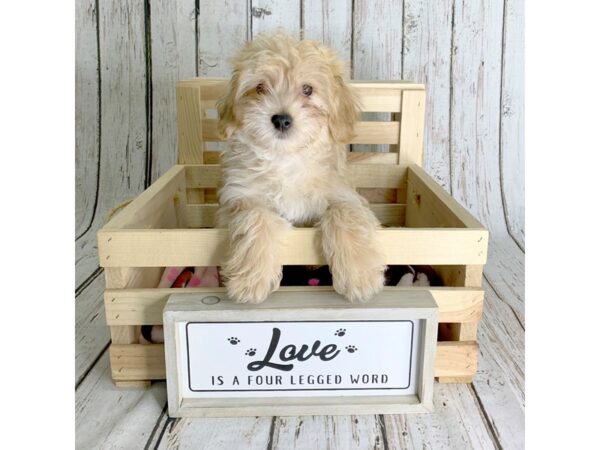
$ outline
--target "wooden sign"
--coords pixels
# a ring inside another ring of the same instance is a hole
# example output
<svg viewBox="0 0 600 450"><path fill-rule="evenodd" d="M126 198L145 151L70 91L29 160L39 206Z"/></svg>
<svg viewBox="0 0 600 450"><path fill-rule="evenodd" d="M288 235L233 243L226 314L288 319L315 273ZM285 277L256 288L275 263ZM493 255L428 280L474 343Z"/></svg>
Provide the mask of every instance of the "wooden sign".
<svg viewBox="0 0 600 450"><path fill-rule="evenodd" d="M437 334L437 305L428 291L384 291L372 302L365 304L351 304L333 291L283 291L279 290L261 305L234 304L222 292L172 295L164 308L165 342L169 411L171 417L344 414L366 414L424 412L432 410L433 369Z"/></svg>

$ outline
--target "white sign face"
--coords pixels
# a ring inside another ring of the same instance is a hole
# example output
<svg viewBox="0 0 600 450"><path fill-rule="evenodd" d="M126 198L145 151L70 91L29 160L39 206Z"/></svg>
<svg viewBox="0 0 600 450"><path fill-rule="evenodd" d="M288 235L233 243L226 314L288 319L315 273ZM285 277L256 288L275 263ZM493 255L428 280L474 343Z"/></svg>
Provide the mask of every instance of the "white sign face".
<svg viewBox="0 0 600 450"><path fill-rule="evenodd" d="M295 397L335 396L414 395L417 391L422 320L366 320L362 321L283 321L241 322L179 322L176 327L180 367L178 372L181 395L186 398Z"/></svg>

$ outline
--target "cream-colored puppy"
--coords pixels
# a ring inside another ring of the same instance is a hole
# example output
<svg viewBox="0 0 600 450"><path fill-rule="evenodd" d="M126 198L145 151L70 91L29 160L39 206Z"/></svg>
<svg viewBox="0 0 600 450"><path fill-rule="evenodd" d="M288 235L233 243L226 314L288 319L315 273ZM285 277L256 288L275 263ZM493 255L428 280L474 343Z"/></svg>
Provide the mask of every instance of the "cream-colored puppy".
<svg viewBox="0 0 600 450"><path fill-rule="evenodd" d="M259 37L245 46L234 59L234 68L226 95L217 105L219 114L219 131L228 142L228 147L222 154L223 185L219 192L218 224L229 228L230 248L228 258L222 269L229 295L234 301L260 303L278 287L282 276L280 253L283 239L292 225L315 225L322 230L322 250L332 273L334 289L352 301L366 301L383 288L385 261L376 244L376 231L380 225L364 199L352 188L347 172L345 144L351 140L360 109L356 95L346 83L344 66L331 49L314 41L299 41L281 33Z"/></svg>

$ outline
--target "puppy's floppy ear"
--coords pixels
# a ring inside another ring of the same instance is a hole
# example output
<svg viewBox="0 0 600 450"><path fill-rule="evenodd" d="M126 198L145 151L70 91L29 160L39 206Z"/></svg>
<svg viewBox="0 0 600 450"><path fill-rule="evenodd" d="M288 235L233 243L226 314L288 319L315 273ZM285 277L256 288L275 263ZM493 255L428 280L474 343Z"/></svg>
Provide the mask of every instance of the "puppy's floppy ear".
<svg viewBox="0 0 600 450"><path fill-rule="evenodd" d="M332 136L335 141L341 144L346 144L350 142L355 135L354 129L359 117L361 106L356 92L346 83L341 74L336 74L334 77L334 88L332 93L333 97L329 117L329 129Z"/></svg>
<svg viewBox="0 0 600 450"><path fill-rule="evenodd" d="M227 91L224 97L223 97L217 101L216 105L219 116L218 125L218 134L223 139L229 139L231 136L235 128L236 119L235 115L234 106L236 101L239 82L239 73L234 73L227 87Z"/></svg>

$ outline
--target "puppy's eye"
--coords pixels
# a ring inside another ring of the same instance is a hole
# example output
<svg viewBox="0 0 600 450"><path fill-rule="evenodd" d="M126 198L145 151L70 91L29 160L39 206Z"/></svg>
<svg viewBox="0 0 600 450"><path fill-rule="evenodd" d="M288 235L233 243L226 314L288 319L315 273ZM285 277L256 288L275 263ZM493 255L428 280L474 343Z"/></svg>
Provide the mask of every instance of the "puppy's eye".
<svg viewBox="0 0 600 450"><path fill-rule="evenodd" d="M308 97L312 94L313 90L312 86L308 85L309 84L304 84L302 87L302 95Z"/></svg>
<svg viewBox="0 0 600 450"><path fill-rule="evenodd" d="M265 88L263 84L261 83L256 86L256 93L259 94L264 94L265 92Z"/></svg>

